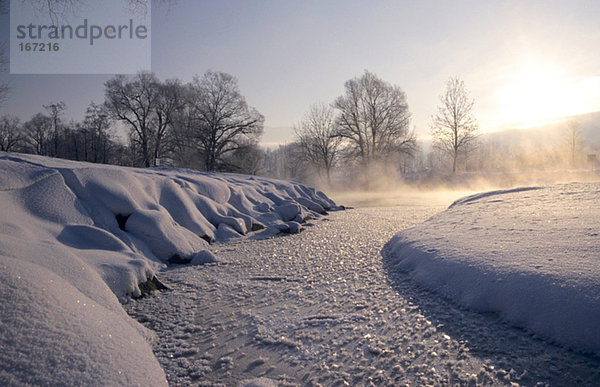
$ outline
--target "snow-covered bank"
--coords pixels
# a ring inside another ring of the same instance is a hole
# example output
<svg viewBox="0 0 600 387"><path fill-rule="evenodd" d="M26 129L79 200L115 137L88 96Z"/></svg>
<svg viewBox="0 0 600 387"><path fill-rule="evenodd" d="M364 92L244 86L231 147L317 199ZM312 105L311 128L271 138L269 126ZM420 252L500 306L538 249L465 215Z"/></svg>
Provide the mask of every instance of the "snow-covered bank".
<svg viewBox="0 0 600 387"><path fill-rule="evenodd" d="M209 242L252 237L261 237L300 230L303 219L315 217L336 205L323 194L298 184L241 175L197 173L185 170L145 170L83 163L2 152L0 156L0 345L0 384L61 384L154 385L166 383L165 375L153 355L148 342L152 334L126 315L119 302L142 294L138 284L153 279L157 269L169 262L195 264L217 259L210 251Z"/></svg>
<svg viewBox="0 0 600 387"><path fill-rule="evenodd" d="M582 350L600 353L600 230L600 183L575 184L497 191L468 197L458 200L449 208L420 225L397 234L384 248L384 255L393 269L409 272L420 283L439 292L460 303L475 310L497 312L507 321L560 343Z"/></svg>

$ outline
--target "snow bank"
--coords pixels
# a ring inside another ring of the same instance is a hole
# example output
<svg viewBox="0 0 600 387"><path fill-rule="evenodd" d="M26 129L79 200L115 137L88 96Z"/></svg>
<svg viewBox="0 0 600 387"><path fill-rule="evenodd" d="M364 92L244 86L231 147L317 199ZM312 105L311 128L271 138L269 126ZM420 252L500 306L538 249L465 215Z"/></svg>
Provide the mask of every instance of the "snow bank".
<svg viewBox="0 0 600 387"><path fill-rule="evenodd" d="M383 253L392 270L407 271L420 283L443 294L465 306L484 312L495 312L508 321L557 342L585 351L600 353L600 183L562 185L540 188L526 188L480 194L458 200L446 210L420 225L397 234L385 247Z"/></svg>
<svg viewBox="0 0 600 387"><path fill-rule="evenodd" d="M152 339L151 333L127 316L119 303L141 295L140 284L153 279L157 269L168 263L204 264L219 259L210 252L209 243L288 232L300 231L299 222L317 216L336 205L323 194L299 184L232 174L199 173L187 170L165 169L145 170L93 164L0 152L0 348L0 385L24 384L129 385L136 384L153 385L166 384L165 375L153 355L148 341Z"/></svg>

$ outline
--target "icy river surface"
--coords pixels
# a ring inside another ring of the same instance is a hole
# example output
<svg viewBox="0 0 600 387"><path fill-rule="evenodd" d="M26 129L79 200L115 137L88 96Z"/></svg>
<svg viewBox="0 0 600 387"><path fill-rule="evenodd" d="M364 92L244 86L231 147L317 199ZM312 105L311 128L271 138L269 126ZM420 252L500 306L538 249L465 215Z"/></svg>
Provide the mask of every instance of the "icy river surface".
<svg viewBox="0 0 600 387"><path fill-rule="evenodd" d="M405 273L389 272L381 249L393 235L424 220L444 208L437 206L400 206L396 207L361 208L331 213L324 219L315 221L300 234L255 241L213 245L212 250L221 262L199 266L169 267L158 274L172 288L129 303L125 307L132 316L156 333L153 349L171 385L299 385L303 386L424 385L508 385L515 383L526 385L595 385L600 379L600 359L562 348L503 322L497 316L468 311L417 285Z"/></svg>

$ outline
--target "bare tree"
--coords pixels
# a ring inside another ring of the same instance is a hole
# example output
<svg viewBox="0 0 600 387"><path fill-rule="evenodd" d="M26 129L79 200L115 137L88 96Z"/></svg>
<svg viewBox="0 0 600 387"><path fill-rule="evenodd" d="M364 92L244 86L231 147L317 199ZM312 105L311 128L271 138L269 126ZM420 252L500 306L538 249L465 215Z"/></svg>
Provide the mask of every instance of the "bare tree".
<svg viewBox="0 0 600 387"><path fill-rule="evenodd" d="M130 138L141 153L141 162L144 167L155 166L157 150L156 136L157 132L155 125L157 106L159 102L161 90L160 82L152 72L140 72L131 80L121 74L116 76L105 83L105 104L108 110L114 118L127 124L131 134Z"/></svg>
<svg viewBox="0 0 600 387"><path fill-rule="evenodd" d="M86 111L85 117L83 122L82 129L89 137L89 145L86 140L84 146L85 152L85 161L89 161L97 163L108 163L112 144L112 125L113 121L105 106L91 102Z"/></svg>
<svg viewBox="0 0 600 387"><path fill-rule="evenodd" d="M372 162L382 160L394 152L411 152L415 144L414 134L409 130L410 116L405 93L398 87L382 80L372 73L366 71L361 77L352 79L345 83L345 95L337 98L334 103L334 107L339 111L337 122L338 129L337 134L348 142L351 154L359 159L364 166L368 167Z"/></svg>
<svg viewBox="0 0 600 387"><path fill-rule="evenodd" d="M62 127L62 121L61 117L66 109L66 104L61 101L60 102L47 105L43 105L44 109L48 112L52 127L52 135L53 151L50 155L54 157L59 157L60 134Z"/></svg>
<svg viewBox="0 0 600 387"><path fill-rule="evenodd" d="M567 126L565 136L565 141L568 148L569 156L571 167L576 167L576 158L579 152L583 146L583 139L581 133L579 122L575 121L570 121Z"/></svg>
<svg viewBox="0 0 600 387"><path fill-rule="evenodd" d="M163 83L159 84L159 93L155 107L155 117L152 125L156 128L153 151L153 156L155 160L165 157L172 152L172 148L171 144L167 144L170 132L174 125L174 120L177 113L181 108L184 103L183 88L178 80L168 80Z"/></svg>
<svg viewBox="0 0 600 387"><path fill-rule="evenodd" d="M432 135L434 139L434 146L450 155L453 161L452 172L455 173L457 168L457 159L460 154L466 152L469 147L477 139L478 126L477 122L473 115L474 100L469 97L468 91L465 87L463 81L458 78L450 78L447 83L446 91L444 95L440 96L440 102L437 113L432 118Z"/></svg>
<svg viewBox="0 0 600 387"><path fill-rule="evenodd" d="M49 155L49 147L52 129L52 122L51 118L41 113L37 113L28 121L24 123L24 127L25 139L34 154L43 155Z"/></svg>
<svg viewBox="0 0 600 387"><path fill-rule="evenodd" d="M328 105L320 103L312 105L298 126L294 128L296 136L300 149L300 154L302 158L313 166L318 172L320 176L322 171L324 171L327 179L327 183L331 184L331 171L339 156L340 147L342 142L342 137L337 135L337 130L336 121L333 108Z"/></svg>
<svg viewBox="0 0 600 387"><path fill-rule="evenodd" d="M190 108L192 132L195 147L202 157L204 162L204 169L208 171L215 171L225 166L224 156L244 146L250 141L256 141L262 135L264 118L256 109L248 106L238 87L236 78L226 73L208 71L200 78L196 77L192 83L188 101Z"/></svg>
<svg viewBox="0 0 600 387"><path fill-rule="evenodd" d="M0 118L0 150L8 152L13 151L19 146L23 139L22 128L20 124L20 120L16 117L5 115Z"/></svg>

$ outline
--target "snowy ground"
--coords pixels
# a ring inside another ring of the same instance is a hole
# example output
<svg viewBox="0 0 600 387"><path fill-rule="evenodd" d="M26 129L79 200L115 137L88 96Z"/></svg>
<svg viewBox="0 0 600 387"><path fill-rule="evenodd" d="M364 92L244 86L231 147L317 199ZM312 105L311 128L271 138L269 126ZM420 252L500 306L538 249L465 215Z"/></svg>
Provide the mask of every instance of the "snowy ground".
<svg viewBox="0 0 600 387"><path fill-rule="evenodd" d="M173 169L138 169L76 162L37 156L0 152L0 385L56 385L65 383L75 385L166 385L165 375L148 345L154 334L127 316L121 304L159 285L154 273L168 263L200 264L219 260L209 252L209 242L270 236L282 233L298 233L307 218L317 218L334 204L323 194L300 184L240 175L203 173Z"/></svg>
<svg viewBox="0 0 600 387"><path fill-rule="evenodd" d="M419 223L444 208L440 207L406 206L389 208L365 208L333 213L324 221L317 221L303 233L280 238L214 246L214 252L223 262L201 266L168 268L159 272L159 276L173 287L173 291L161 292L125 305L129 313L158 336L153 349L171 385L235 385L257 378L275 385L354 385L497 384L511 384L595 385L600 378L600 359L565 349L505 323L496 314L482 314L463 309L437 294L416 285L410 275L398 272L380 255L384 244L398 231Z"/></svg>
<svg viewBox="0 0 600 387"><path fill-rule="evenodd" d="M199 173L185 170L123 168L0 152L0 385L164 385L209 384L236 385L252 379L259 385L363 385L507 383L596 384L600 377L598 353L598 273L599 185L586 184L480 195L466 198L424 223L417 225L444 208L440 206L401 206L324 213L335 204L323 194L300 184L240 175ZM132 301L158 284L155 274L172 288ZM587 356L544 339L597 352ZM473 312L454 305L463 305L489 314ZM508 321L530 329L513 328L503 321Z"/></svg>
<svg viewBox="0 0 600 387"><path fill-rule="evenodd" d="M573 183L546 187L524 188L478 194L458 200L448 209L414 228L399 233L385 248L395 269L407 271L418 282L443 294L461 304L477 311L498 313L509 322L576 349L600 353L600 183Z"/></svg>

